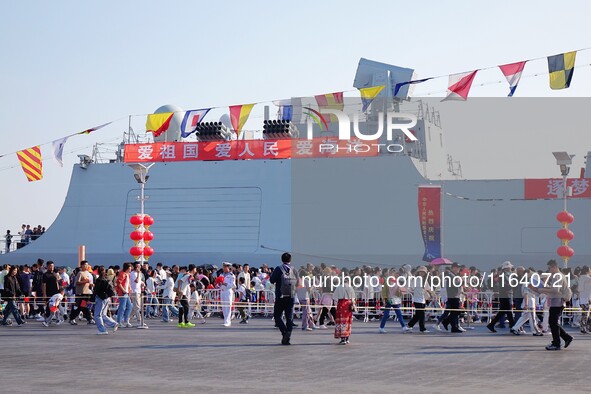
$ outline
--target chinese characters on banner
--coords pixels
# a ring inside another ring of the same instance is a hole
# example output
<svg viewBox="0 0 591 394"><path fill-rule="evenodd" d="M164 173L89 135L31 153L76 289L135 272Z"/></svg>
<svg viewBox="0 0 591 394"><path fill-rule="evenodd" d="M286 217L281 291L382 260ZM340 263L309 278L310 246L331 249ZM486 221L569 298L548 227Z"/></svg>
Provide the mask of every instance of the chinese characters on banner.
<svg viewBox="0 0 591 394"><path fill-rule="evenodd" d="M548 199L563 198L564 183L562 179L525 179L524 198L527 199ZM572 179L567 179L567 186L572 187L572 195L568 198L587 198L591 197L591 189L589 186L591 182L591 178L576 178Z"/></svg>
<svg viewBox="0 0 591 394"><path fill-rule="evenodd" d="M430 263L433 259L441 257L441 213L440 209L441 205L441 186L437 185L423 185L418 187L418 206L421 232L425 246L425 252L422 260Z"/></svg>
<svg viewBox="0 0 591 394"><path fill-rule="evenodd" d="M327 137L310 140L295 140L291 139L273 140L247 140L200 142L164 142L140 144L125 144L124 162L161 162L207 160L211 161L222 160L273 159L335 157L369 157L378 155L380 149L371 141L363 141L357 140L345 141Z"/></svg>

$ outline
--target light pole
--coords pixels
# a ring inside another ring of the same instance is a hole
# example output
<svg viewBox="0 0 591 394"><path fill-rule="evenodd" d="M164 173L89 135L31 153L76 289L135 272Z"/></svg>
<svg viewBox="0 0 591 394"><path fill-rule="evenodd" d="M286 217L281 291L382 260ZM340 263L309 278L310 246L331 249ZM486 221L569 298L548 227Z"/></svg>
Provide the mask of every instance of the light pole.
<svg viewBox="0 0 591 394"><path fill-rule="evenodd" d="M572 159L575 155L571 155L566 152L552 152L560 169L563 180L563 211L567 212L567 198L570 193L571 188L567 186L567 177L569 173L570 169L570 165L572 165ZM564 257L564 268L567 268L567 262L568 257ZM565 240L566 244L569 243ZM566 223L564 226L567 227Z"/></svg>
<svg viewBox="0 0 591 394"><path fill-rule="evenodd" d="M148 172L150 168L155 164L153 163L146 165L139 163L128 164L134 170L134 177L136 181L140 184L140 194L139 198L140 204L140 214L143 219L144 217L145 191L145 183L149 180ZM148 325L144 321L144 309L143 294L140 294L140 323L137 329L147 329ZM143 267L144 259L143 253L140 257L140 263ZM141 241L143 247L143 241Z"/></svg>

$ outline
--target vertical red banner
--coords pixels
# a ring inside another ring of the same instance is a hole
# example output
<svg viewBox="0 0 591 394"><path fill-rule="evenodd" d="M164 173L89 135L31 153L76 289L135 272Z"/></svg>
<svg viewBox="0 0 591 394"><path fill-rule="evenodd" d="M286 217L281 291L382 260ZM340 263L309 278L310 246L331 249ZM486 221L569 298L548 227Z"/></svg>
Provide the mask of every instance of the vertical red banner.
<svg viewBox="0 0 591 394"><path fill-rule="evenodd" d="M422 185L418 187L418 206L420 226L421 232L425 246L423 261L430 262L436 258L442 257L441 244L441 185Z"/></svg>

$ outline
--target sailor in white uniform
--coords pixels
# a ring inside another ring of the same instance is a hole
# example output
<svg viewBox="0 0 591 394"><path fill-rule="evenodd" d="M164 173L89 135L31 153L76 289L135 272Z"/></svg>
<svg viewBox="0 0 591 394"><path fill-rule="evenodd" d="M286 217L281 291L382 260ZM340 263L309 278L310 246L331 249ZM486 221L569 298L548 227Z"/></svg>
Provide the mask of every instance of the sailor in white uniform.
<svg viewBox="0 0 591 394"><path fill-rule="evenodd" d="M234 300L234 294L236 287L234 274L231 271L231 263L227 262L223 262L223 274L224 280L220 287L221 289L221 300L222 310L224 318L224 327L230 327L231 323L231 310L232 304Z"/></svg>

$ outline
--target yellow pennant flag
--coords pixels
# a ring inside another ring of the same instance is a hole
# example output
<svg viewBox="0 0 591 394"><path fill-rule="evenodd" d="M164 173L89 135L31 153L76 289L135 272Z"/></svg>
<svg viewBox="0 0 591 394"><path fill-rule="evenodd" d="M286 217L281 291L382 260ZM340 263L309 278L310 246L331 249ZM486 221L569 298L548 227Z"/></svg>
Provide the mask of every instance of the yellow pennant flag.
<svg viewBox="0 0 591 394"><path fill-rule="evenodd" d="M245 104L243 105L229 106L231 123L237 135L239 136L241 131L249 116L251 111L255 104Z"/></svg>
<svg viewBox="0 0 591 394"><path fill-rule="evenodd" d="M380 85L382 86L377 86L359 89L361 95L362 103L362 112L366 112L372 102L377 96L385 87L385 85Z"/></svg>
<svg viewBox="0 0 591 394"><path fill-rule="evenodd" d="M168 130L169 125L173 115L172 111L166 113L150 114L147 116L146 127L146 131L153 133L154 137L158 137L160 135L164 132Z"/></svg>

